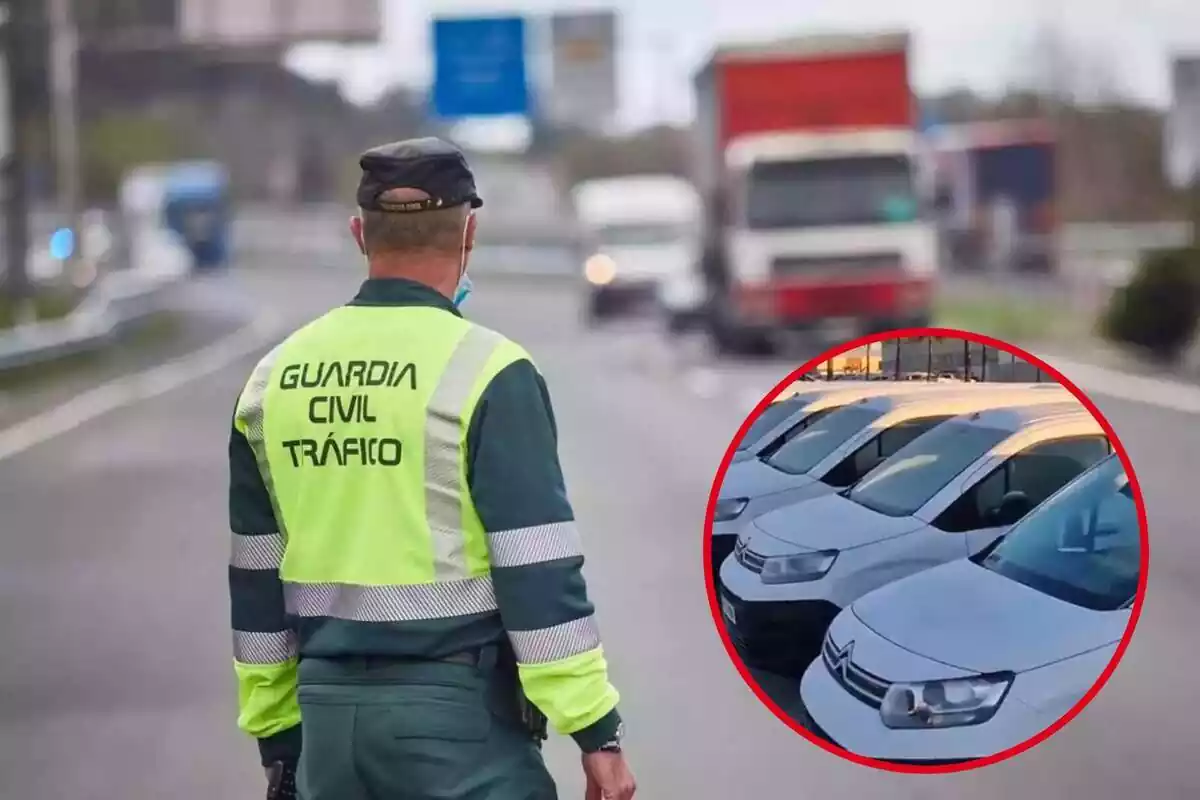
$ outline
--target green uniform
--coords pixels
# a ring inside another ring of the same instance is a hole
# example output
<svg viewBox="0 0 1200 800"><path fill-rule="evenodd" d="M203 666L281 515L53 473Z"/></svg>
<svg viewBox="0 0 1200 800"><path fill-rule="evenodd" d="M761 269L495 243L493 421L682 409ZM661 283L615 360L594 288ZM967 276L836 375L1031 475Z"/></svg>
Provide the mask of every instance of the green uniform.
<svg viewBox="0 0 1200 800"><path fill-rule="evenodd" d="M584 560L557 456L555 424L545 384L525 351L500 335L462 319L452 304L432 289L408 280L367 280L354 300L294 333L259 362L237 402L230 443L232 552L229 575L241 728L259 740L263 764L300 757L300 793L309 800L368 798L554 798L535 740L520 722L516 684L557 730L592 751L615 736L621 720L581 568Z"/></svg>

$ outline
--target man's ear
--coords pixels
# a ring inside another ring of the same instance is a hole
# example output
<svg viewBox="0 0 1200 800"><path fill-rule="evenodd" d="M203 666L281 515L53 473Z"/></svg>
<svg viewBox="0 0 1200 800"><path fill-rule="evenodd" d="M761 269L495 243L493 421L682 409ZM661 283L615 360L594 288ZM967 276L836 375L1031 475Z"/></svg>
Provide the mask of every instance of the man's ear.
<svg viewBox="0 0 1200 800"><path fill-rule="evenodd" d="M466 230L464 238L465 248L469 253L474 248L476 236L477 217L474 212L470 212L466 224Z"/></svg>
<svg viewBox="0 0 1200 800"><path fill-rule="evenodd" d="M359 250L365 257L366 251L362 229L363 224L361 217L355 215L350 218L349 223L350 231Z"/></svg>

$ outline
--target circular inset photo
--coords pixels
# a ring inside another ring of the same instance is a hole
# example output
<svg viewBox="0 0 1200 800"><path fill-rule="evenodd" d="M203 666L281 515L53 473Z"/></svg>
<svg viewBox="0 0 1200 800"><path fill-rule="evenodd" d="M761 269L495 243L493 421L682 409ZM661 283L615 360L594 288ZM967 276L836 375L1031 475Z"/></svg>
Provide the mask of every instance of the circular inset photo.
<svg viewBox="0 0 1200 800"><path fill-rule="evenodd" d="M1018 348L994 339L951 329L913 329L852 341L819 357L784 378L747 418L731 443L712 484L704 535L706 578L715 625L735 665L757 696L786 724L822 748L861 764L898 772L953 772L992 764L1031 748L1065 726L1099 691L1116 667L1134 632L1145 590L1149 550L1143 501L1134 472L1116 433L1091 401L1052 367Z"/></svg>

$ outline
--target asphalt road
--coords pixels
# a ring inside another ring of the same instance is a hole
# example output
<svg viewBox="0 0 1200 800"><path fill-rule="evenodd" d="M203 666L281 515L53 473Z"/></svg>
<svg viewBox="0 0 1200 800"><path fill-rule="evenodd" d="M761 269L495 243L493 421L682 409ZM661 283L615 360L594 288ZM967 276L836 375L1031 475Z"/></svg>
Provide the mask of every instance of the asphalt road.
<svg viewBox="0 0 1200 800"><path fill-rule="evenodd" d="M1127 658L1100 699L1067 729L1035 751L998 766L955 776L899 776L849 764L802 741L759 704L728 661L709 615L701 571L701 527L708 489L725 447L753 400L787 371L785 361L721 364L696 347L671 349L646 325L621 325L600 333L582 329L574 292L554 282L479 279L468 313L526 344L547 376L556 402L567 481L587 540L588 574L630 733L627 745L645 798L836 797L937 800L1184 798L1200 793L1191 759L1200 748L1195 671L1200 655L1195 619L1200 603L1194 486L1200 443L1197 417L1130 402L1099 400L1131 452L1148 501L1154 546L1150 589L1140 629ZM200 380L106 415L0 463L0 797L22 800L253 797L263 791L254 745L235 730L225 590L227 547L225 446L232 403L255 358L251 355ZM246 292L294 326L351 295L359 278L349 262L344 270L245 268L227 291L232 309ZM568 740L554 739L547 754L565 797L582 797L577 758Z"/></svg>

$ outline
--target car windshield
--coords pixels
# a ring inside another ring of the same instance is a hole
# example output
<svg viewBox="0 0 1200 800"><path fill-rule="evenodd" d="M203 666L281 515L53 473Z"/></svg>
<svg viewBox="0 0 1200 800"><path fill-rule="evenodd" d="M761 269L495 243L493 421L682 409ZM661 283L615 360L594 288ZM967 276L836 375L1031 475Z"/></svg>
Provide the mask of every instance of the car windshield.
<svg viewBox="0 0 1200 800"><path fill-rule="evenodd" d="M811 398L797 395L782 401L776 402L767 407L751 425L748 429L737 449L741 451L748 449L773 428L792 414L802 409L811 402Z"/></svg>
<svg viewBox="0 0 1200 800"><path fill-rule="evenodd" d="M857 406L838 409L790 440L765 460L767 464L780 471L792 474L801 474L808 471L845 441L880 417L885 412L881 409Z"/></svg>
<svg viewBox="0 0 1200 800"><path fill-rule="evenodd" d="M796 228L835 225L860 225L912 221L918 215L910 163L905 156L879 156L792 162L764 162L753 165L748 176L746 222L748 229Z"/></svg>
<svg viewBox="0 0 1200 800"><path fill-rule="evenodd" d="M949 420L915 439L872 470L846 494L849 499L878 513L898 517L912 515L965 469L1010 435L1010 431Z"/></svg>
<svg viewBox="0 0 1200 800"><path fill-rule="evenodd" d="M685 225L662 223L628 223L598 227L592 234L596 244L599 248L658 246L674 244L683 241L685 236Z"/></svg>
<svg viewBox="0 0 1200 800"><path fill-rule="evenodd" d="M1131 485L1118 457L1111 455L1052 497L1017 525L982 561L982 567L1061 600L1100 612L1123 608L1135 598L1140 576L1141 547L1139 519Z"/></svg>

